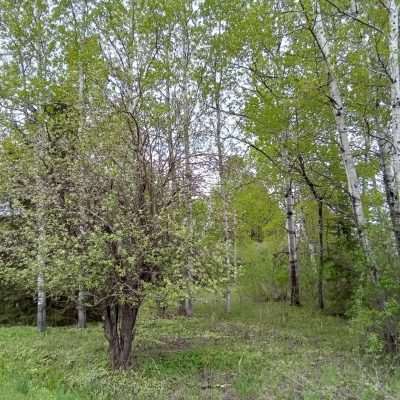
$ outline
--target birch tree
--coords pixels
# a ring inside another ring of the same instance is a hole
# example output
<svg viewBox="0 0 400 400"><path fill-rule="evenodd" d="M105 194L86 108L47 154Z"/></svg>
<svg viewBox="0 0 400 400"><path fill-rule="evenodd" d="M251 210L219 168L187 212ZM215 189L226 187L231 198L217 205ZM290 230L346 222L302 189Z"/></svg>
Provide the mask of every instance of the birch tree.
<svg viewBox="0 0 400 400"><path fill-rule="evenodd" d="M315 1L315 23L312 23L302 2L301 3L311 31L314 38L323 58L325 65L328 77L329 92L331 100L332 113L334 114L335 122L340 141L340 147L343 165L346 172L349 193L352 202L355 220L359 237L366 257L371 270L372 278L376 283L378 277L378 273L377 266L373 258L373 254L367 232L367 222L364 213L361 197L361 187L350 145L350 135L346 120L346 111L335 72L335 68L332 62L332 56L331 45L327 39L319 1Z"/></svg>

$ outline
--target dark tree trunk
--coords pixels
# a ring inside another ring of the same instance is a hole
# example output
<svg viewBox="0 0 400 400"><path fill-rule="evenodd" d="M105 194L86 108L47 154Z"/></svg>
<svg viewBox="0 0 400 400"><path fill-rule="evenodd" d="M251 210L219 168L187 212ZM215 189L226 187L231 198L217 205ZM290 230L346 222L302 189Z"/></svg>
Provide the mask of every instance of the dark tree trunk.
<svg viewBox="0 0 400 400"><path fill-rule="evenodd" d="M126 369L130 367L131 363L132 346L135 334L135 326L139 309L139 305L123 304L109 304L104 311L104 325L105 335L109 344L109 354L111 366L114 369Z"/></svg>
<svg viewBox="0 0 400 400"><path fill-rule="evenodd" d="M291 259L290 264L291 274L290 272L291 280L291 293L290 304L293 305L299 306L301 305L300 300L300 293L298 280L297 275L297 271L296 262L292 260Z"/></svg>
<svg viewBox="0 0 400 400"><path fill-rule="evenodd" d="M319 245L319 259L318 282L318 301L320 310L324 309L324 292L323 288L324 274L324 244L323 240L324 236L323 206L323 197L318 193L315 185L308 175L306 171L305 163L302 156L299 154L298 160L300 169L299 170L318 204L318 223Z"/></svg>

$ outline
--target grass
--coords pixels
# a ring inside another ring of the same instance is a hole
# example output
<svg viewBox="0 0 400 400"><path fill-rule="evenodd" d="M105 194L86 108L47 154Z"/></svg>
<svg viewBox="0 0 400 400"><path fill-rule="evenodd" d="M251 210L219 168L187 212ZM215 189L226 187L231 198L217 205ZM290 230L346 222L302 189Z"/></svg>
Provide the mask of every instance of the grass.
<svg viewBox="0 0 400 400"><path fill-rule="evenodd" d="M306 308L294 309L284 304L269 303L265 304L237 304L227 318L216 304L198 306L196 318L154 319L148 309L143 312L139 322L134 361L135 368L125 373L108 370L105 339L100 325L92 325L83 332L73 328L49 328L45 336L39 336L33 327L0 327L0 400L144 400L239 399L318 400L334 399L363 400L400 399L400 374L372 359L363 360L358 353L356 344L345 321L337 318L325 316Z"/></svg>

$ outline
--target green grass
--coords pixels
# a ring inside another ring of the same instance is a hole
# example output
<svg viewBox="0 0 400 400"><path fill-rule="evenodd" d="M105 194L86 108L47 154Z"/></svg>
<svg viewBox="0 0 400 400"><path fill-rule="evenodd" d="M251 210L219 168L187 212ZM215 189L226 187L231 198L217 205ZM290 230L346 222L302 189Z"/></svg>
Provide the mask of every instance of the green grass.
<svg viewBox="0 0 400 400"><path fill-rule="evenodd" d="M0 327L0 400L95 400L222 399L226 400L279 399L297 400L355 399L400 399L400 376L396 370L371 359L363 360L358 353L357 344L344 320L322 315L304 307L299 309L276 303L261 304L237 304L229 317L224 316L216 304L198 306L196 318L188 319L181 318L160 320L152 318L149 310L144 311L139 322L134 361L135 368L127 372L112 373L108 368L105 339L100 325L93 325L83 332L73 328L50 328L45 335L39 336L33 327Z"/></svg>

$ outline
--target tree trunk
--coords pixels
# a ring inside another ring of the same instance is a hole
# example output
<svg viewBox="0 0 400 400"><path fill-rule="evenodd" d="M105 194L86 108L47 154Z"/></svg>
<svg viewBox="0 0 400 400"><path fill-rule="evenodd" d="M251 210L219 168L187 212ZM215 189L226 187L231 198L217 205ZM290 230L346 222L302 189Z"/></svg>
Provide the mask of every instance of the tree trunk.
<svg viewBox="0 0 400 400"><path fill-rule="evenodd" d="M46 332L47 325L46 304L46 300L45 283L44 276L42 271L39 271L37 278L37 328L40 333Z"/></svg>
<svg viewBox="0 0 400 400"><path fill-rule="evenodd" d="M394 182L393 164L391 163L390 148L390 144L386 137L380 137L378 140L380 159L386 198L389 209L389 213L392 225L396 247L398 255L400 255L400 203L398 194Z"/></svg>
<svg viewBox="0 0 400 400"><path fill-rule="evenodd" d="M299 273L299 268L297 247L296 228L296 224L294 212L294 200L293 185L291 181L288 185L286 195L285 194L286 200L287 222L288 242L289 264L290 292L290 305L300 305Z"/></svg>
<svg viewBox="0 0 400 400"><path fill-rule="evenodd" d="M45 281L44 272L46 265L46 241L45 228L43 224L44 219L43 212L43 205L39 203L38 207L38 230L37 257L38 270L37 281L37 328L40 333L46 332L47 324L46 301ZM41 178L39 178L40 184L40 192L43 193L43 189L42 185ZM39 198L38 203L42 202L42 198Z"/></svg>
<svg viewBox="0 0 400 400"><path fill-rule="evenodd" d="M186 222L189 238L189 251L185 273L186 285L186 296L182 304L184 315L189 317L193 315L193 308L191 288L192 280L192 251L191 244L193 236L193 213L192 190L192 174L190 162L191 155L190 152L190 138L189 133L190 119L190 115L185 115L184 134L185 169L185 189L187 213ZM185 113L189 113L189 110L185 106Z"/></svg>
<svg viewBox="0 0 400 400"><path fill-rule="evenodd" d="M232 308L232 290L230 285L228 284L229 285L226 290L225 295L225 308L224 306L225 313L230 313Z"/></svg>
<svg viewBox="0 0 400 400"><path fill-rule="evenodd" d="M224 146L222 140L222 124L220 102L220 90L218 90L215 101L217 115L216 136L216 142L218 157L218 167L219 181L221 189L221 193L223 210L223 229L225 253L225 264L227 277L228 281L225 293L225 313L231 313L232 297L232 288L231 290L232 281L231 244L230 225L228 209L228 198L225 185L226 183L224 165ZM221 84L216 80L218 86Z"/></svg>
<svg viewBox="0 0 400 400"><path fill-rule="evenodd" d="M186 207L187 207L186 224L189 237L189 247L188 256L185 274L186 284L186 291L185 298L181 304L182 310L186 316L191 317L193 314L192 287L193 271L192 253L193 227L193 177L191 163L191 115L192 111L190 105L191 105L191 101L189 93L189 75L188 77L190 60L190 40L187 25L183 33L184 37L183 40L185 63L183 81L183 92L182 97L184 102L183 107L183 129L184 151L185 159L184 168L185 180L184 178Z"/></svg>
<svg viewBox="0 0 400 400"><path fill-rule="evenodd" d="M104 312L104 330L109 346L109 354L111 366L114 369L121 369L125 370L131 366L131 361L132 346L135 335L135 325L137 320L139 305L121 304L111 304L106 306Z"/></svg>
<svg viewBox="0 0 400 400"><path fill-rule="evenodd" d="M85 109L84 86L85 78L84 74L83 65L81 60L79 60L79 99L80 117L78 129L78 136L82 136L85 125ZM85 301L86 293L81 287L79 288L77 309L78 315L78 328L82 329L86 328L87 322L87 314L86 310ZM80 216L81 220L80 233L83 235L85 231L84 227L85 223L85 214L82 206L80 206ZM79 56L81 57L81 53Z"/></svg>
<svg viewBox="0 0 400 400"><path fill-rule="evenodd" d="M324 244L323 240L324 236L323 204L323 197L318 193L316 185L313 182L308 176L303 158L300 154L298 158L300 168L300 172L309 188L312 194L318 205L318 228L319 254L318 277L318 302L320 310L324 309L324 293L323 289L324 273L323 269L324 267ZM316 265L315 256L315 252L313 244L311 254L312 254L313 264Z"/></svg>
<svg viewBox="0 0 400 400"><path fill-rule="evenodd" d="M78 298L77 310L78 314L78 322L77 327L81 329L82 329L86 328L87 322L87 314L85 304L86 293L81 289L79 289Z"/></svg>
<svg viewBox="0 0 400 400"><path fill-rule="evenodd" d="M392 104L391 113L391 126L392 144L394 149L393 166L395 176L395 180L394 180L397 192L399 194L400 184L400 78L399 55L399 7L396 2L396 0L387 0L387 6L389 13L390 34L389 35L389 67L391 82L391 100Z"/></svg>
<svg viewBox="0 0 400 400"><path fill-rule="evenodd" d="M237 220L236 213L234 210L233 214L232 239L231 245L232 244L233 257L232 264L233 269L234 270L230 271L229 278L232 280L227 284L229 285L227 289L225 300L225 312L230 313L232 309L232 285L236 278L236 272L238 267L237 252L237 241L236 234Z"/></svg>
<svg viewBox="0 0 400 400"><path fill-rule="evenodd" d="M391 138L390 142L381 143L386 157L384 175L386 193L397 246L400 255L400 205L399 201L400 191L400 84L399 49L399 7L395 0L387 0L386 4L389 14L389 23L390 27L389 40L389 68L391 88Z"/></svg>
<svg viewBox="0 0 400 400"><path fill-rule="evenodd" d="M331 61L331 53L330 44L326 38L325 29L322 18L319 1L316 1L316 11L317 13L315 21L311 28L326 64L329 78L329 86L332 108L335 118L336 126L340 141L340 148L342 159L346 174L348 186L348 190L351 198L355 222L359 239L365 256L372 275L373 282L377 284L378 276L378 269L372 254L370 243L366 231L366 221L362 205L360 184L349 142L349 133L345 119L345 110L338 84Z"/></svg>
<svg viewBox="0 0 400 400"><path fill-rule="evenodd" d="M323 233L324 229L323 216L323 203L320 198L318 201L318 222L319 244L319 260L318 283L318 299L319 307L322 311L324 308L324 290L323 286L324 280L324 250Z"/></svg>

